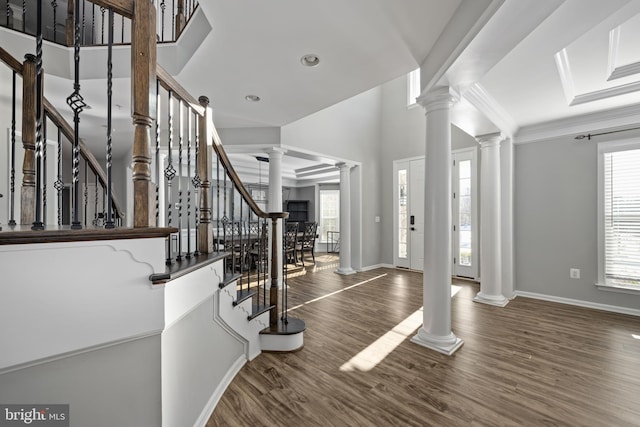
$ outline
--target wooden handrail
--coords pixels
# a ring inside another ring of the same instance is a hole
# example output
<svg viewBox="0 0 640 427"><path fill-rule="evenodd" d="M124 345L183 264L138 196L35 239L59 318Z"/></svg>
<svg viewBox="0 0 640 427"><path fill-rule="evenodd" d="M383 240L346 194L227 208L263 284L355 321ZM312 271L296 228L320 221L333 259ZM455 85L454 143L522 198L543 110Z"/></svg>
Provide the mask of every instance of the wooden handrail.
<svg viewBox="0 0 640 427"><path fill-rule="evenodd" d="M23 74L23 65L17 60L7 51L0 46L0 60L6 64L10 68L14 71L21 75Z"/></svg>
<svg viewBox="0 0 640 427"><path fill-rule="evenodd" d="M43 103L46 113L55 125L61 129L62 134L66 137L68 141L73 141L74 137L74 131L70 124L63 118L55 107L44 96ZM84 159L88 162L90 168L98 178L99 181L105 189L107 185L107 177L102 167L93 154L88 148L85 142L81 138L79 142L80 153ZM112 201L117 214L120 218L124 218L124 213L116 196L112 193Z"/></svg>
<svg viewBox="0 0 640 427"><path fill-rule="evenodd" d="M156 64L156 75L161 85L164 89L172 91L174 95L181 99L196 113L203 118L206 113L204 107L182 86L176 81L174 77L169 74L160 64Z"/></svg>
<svg viewBox="0 0 640 427"><path fill-rule="evenodd" d="M68 141L73 141L74 137L74 132L72 127L46 97L43 97L43 106L46 114L57 127L61 129L62 134L66 137ZM88 148L84 141L79 141L80 149L80 153L84 159L88 162L89 166L98 179L102 186L106 188L107 183L107 179L102 167L95 157ZM6 50L0 47L0 60L6 64L10 68L17 73L22 76L24 69L23 64L18 61ZM116 196L112 194L112 198L115 211L120 218L124 218L124 212Z"/></svg>
<svg viewBox="0 0 640 427"><path fill-rule="evenodd" d="M259 207L243 184L228 157L224 149L219 135L211 119L207 122L207 127L212 130L212 145L222 165L226 171L232 183L252 210L258 217L265 218L286 218L289 213L281 212L269 213L265 212ZM157 63L156 72L157 78L164 89L172 91L173 94L185 102L201 117L205 118L205 108L161 66Z"/></svg>
<svg viewBox="0 0 640 427"><path fill-rule="evenodd" d="M112 8L114 11L116 13L130 19L133 18L134 10L134 0L90 0L90 2L98 6L107 8ZM70 4L71 2L74 0L70 0Z"/></svg>

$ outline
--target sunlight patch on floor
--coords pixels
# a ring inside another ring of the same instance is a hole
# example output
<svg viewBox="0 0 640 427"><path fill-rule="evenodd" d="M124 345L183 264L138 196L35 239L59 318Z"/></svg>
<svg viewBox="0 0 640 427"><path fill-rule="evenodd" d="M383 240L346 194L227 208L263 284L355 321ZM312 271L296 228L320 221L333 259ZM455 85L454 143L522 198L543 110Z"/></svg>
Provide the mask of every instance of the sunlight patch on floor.
<svg viewBox="0 0 640 427"><path fill-rule="evenodd" d="M302 304L300 304L289 309L288 311L292 311L301 307L305 305L313 303L345 291L356 287L373 281L383 277L387 276L387 273L382 274L366 280L344 288L330 293L320 297L310 300Z"/></svg>
<svg viewBox="0 0 640 427"><path fill-rule="evenodd" d="M420 308L370 345L340 367L340 371L350 372L355 370L366 372L371 370L381 362L399 345L420 326L423 322L423 309Z"/></svg>
<svg viewBox="0 0 640 427"><path fill-rule="evenodd" d="M640 340L640 335L634 334L632 334L632 337L635 339Z"/></svg>
<svg viewBox="0 0 640 427"><path fill-rule="evenodd" d="M412 314L344 364L340 368L341 371L351 372L356 370L366 372L372 369L381 362L407 338L415 332L423 323L423 307ZM455 296L463 287L451 284L451 297Z"/></svg>

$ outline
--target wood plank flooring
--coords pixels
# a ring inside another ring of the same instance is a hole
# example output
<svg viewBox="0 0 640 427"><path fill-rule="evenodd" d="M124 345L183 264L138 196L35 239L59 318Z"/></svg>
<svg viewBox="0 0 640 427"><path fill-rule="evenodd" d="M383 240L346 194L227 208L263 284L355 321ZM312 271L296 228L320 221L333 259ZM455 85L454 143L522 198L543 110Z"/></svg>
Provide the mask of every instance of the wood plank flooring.
<svg viewBox="0 0 640 427"><path fill-rule="evenodd" d="M305 346L301 351L287 354L263 354L245 366L229 386L206 426L230 426L640 426L640 318L518 297L504 309L471 302L479 287L473 282L454 282L461 290L452 298L452 326L456 335L464 340L464 346L451 358L409 342L419 324L407 326L405 320L422 306L422 274L392 269L378 269L349 276L335 275L336 260L327 255L318 255L318 264L293 274L289 281L290 315L306 320ZM368 354L363 363L353 360L359 354ZM359 353L375 342L377 350ZM359 368L344 370L349 361ZM372 359L389 352L377 364Z"/></svg>

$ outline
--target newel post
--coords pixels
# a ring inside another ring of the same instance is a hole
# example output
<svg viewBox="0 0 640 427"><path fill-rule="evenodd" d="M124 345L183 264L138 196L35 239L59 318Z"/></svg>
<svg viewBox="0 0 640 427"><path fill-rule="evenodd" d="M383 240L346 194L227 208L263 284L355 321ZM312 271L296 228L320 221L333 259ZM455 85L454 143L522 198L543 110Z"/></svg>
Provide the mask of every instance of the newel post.
<svg viewBox="0 0 640 427"><path fill-rule="evenodd" d="M36 111L37 107L36 94L36 80L37 76L36 67L36 57L28 53L23 64L23 99L22 122L22 138L24 151L23 170L23 178L21 190L20 224L31 224L35 221L36 187L36 173L35 169L36 163Z"/></svg>
<svg viewBox="0 0 640 427"><path fill-rule="evenodd" d="M201 181L200 188L199 211L200 215L197 233L198 233L198 251L202 253L212 253L214 249L212 222L212 209L210 197L212 166L212 148L211 109L209 106L209 99L202 95L198 100L205 110L204 116L198 116L198 153L197 172Z"/></svg>
<svg viewBox="0 0 640 427"><path fill-rule="evenodd" d="M134 200L134 214L133 223L134 227L149 227L155 224L155 185L151 180L151 154L150 150L151 134L151 128L156 116L155 106L156 88L156 21L155 8L151 1L135 1L133 4L131 62L132 66L132 115L134 127L133 156L132 160Z"/></svg>

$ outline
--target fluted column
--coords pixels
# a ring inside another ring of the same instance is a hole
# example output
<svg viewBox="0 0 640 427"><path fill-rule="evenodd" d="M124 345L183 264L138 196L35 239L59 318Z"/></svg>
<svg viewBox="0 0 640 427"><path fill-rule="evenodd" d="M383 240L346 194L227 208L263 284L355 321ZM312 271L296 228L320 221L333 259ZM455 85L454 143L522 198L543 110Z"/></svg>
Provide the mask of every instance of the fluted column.
<svg viewBox="0 0 640 427"><path fill-rule="evenodd" d="M500 134L489 134L477 138L481 148L481 212L480 231L481 235L480 256L481 280L480 292L475 296L474 301L503 307L509 302L502 292L502 252L501 223L501 176L500 145L503 138Z"/></svg>
<svg viewBox="0 0 640 427"><path fill-rule="evenodd" d="M274 147L269 152L269 181L268 212L282 212L283 205L282 196L282 159L286 150L278 147ZM282 254L283 226L283 220L280 219L275 222L276 226L276 233L269 232L269 248L276 248L278 254ZM283 264L283 256L277 256L278 261L277 266L278 272L282 271ZM282 275L278 274L278 288L282 288ZM273 244L273 237L275 234L275 247ZM269 256L271 259L271 252Z"/></svg>
<svg viewBox="0 0 640 427"><path fill-rule="evenodd" d="M350 221L351 217L350 202L351 197L350 192L350 173L352 165L345 163L340 163L336 165L340 171L340 218L339 222L340 240L340 249L339 254L340 262L340 266L335 273L346 275L355 273L351 264L351 226Z"/></svg>
<svg viewBox="0 0 640 427"><path fill-rule="evenodd" d="M418 102L426 109L425 212L425 225L424 248L425 259L423 278L423 325L410 341L448 355L452 354L464 344L451 330L451 252L452 244L451 231L452 227L451 150L450 109L456 99L455 94L447 87L438 87L419 97Z"/></svg>

